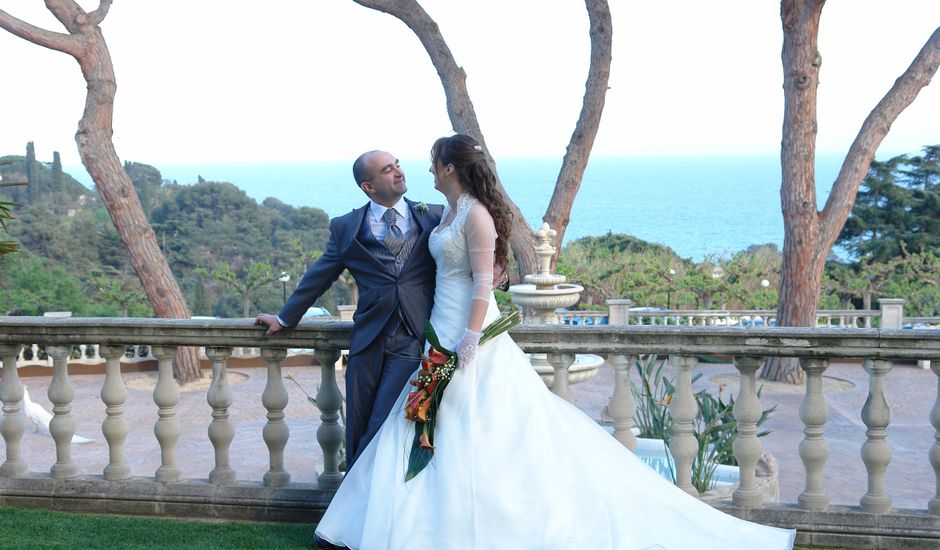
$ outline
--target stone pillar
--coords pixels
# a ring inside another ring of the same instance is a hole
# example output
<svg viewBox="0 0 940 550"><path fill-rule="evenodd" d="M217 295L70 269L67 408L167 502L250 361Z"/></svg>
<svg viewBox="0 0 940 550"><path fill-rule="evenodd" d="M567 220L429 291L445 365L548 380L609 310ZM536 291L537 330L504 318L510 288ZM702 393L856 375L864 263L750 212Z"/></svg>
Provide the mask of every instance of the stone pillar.
<svg viewBox="0 0 940 550"><path fill-rule="evenodd" d="M338 305L337 308L339 315L341 321L352 321L353 317L357 307L356 305Z"/></svg>
<svg viewBox="0 0 940 550"><path fill-rule="evenodd" d="M813 511L826 511L829 506L829 498L822 486L822 477L823 467L828 457L828 445L824 436L824 429L828 416L828 407L825 401L822 386L822 375L829 365L828 359L802 358L799 365L806 373L806 386L804 399L800 409L800 417L804 425L804 438L799 447L799 453L805 469L805 489L798 497L798 504L801 509Z"/></svg>
<svg viewBox="0 0 940 550"><path fill-rule="evenodd" d="M933 362L930 368L937 377L937 395L930 414L930 422L934 430L934 442L928 453L929 461L934 472L935 480L935 495L928 501L928 513L935 516L940 516L940 362ZM0 468L0 473L2 473L2 468Z"/></svg>
<svg viewBox="0 0 940 550"><path fill-rule="evenodd" d="M903 311L904 299L878 299L881 313L880 329L901 329L903 322Z"/></svg>
<svg viewBox="0 0 940 550"><path fill-rule="evenodd" d="M733 405L734 418L737 422L738 435L732 443L734 455L739 465L739 487L732 492L732 501L734 505L744 507L754 507L762 505L762 495L757 485L756 467L762 451L762 444L757 436L758 428L757 423L763 413L756 390L755 373L763 362L762 358L738 356L733 359L740 376L739 393Z"/></svg>
<svg viewBox="0 0 940 550"><path fill-rule="evenodd" d="M207 356L212 362L212 381L207 396L207 403L212 409L212 419L208 428L208 437L214 448L215 460L215 466L209 475L209 482L218 485L230 485L235 483L236 473L230 466L230 446L235 434L235 429L229 417L229 408L233 401L233 395L227 379L227 360L231 354L231 349L222 347L210 347L205 350Z"/></svg>
<svg viewBox="0 0 940 550"><path fill-rule="evenodd" d="M68 361L72 346L47 346L47 352L53 359L53 377L47 392L48 397L51 403L54 416L50 421L49 427L50 433L55 442L57 461L51 468L51 478L56 479L67 479L77 477L78 469L71 459L71 444L75 431L75 422L71 412L74 390L68 376Z"/></svg>
<svg viewBox="0 0 940 550"><path fill-rule="evenodd" d="M3 415L0 421L0 433L5 441L6 459L0 467L0 477L14 477L26 474L27 466L20 454L22 439L26 429L26 419L23 410L23 404L24 388L18 376L16 359L22 346L18 344L0 344L0 357L2 357L2 378L0 378L0 400L3 404Z"/></svg>
<svg viewBox="0 0 940 550"><path fill-rule="evenodd" d="M635 426L636 403L631 388L629 374L630 366L638 360L636 355L618 355L610 355L607 360L611 365L614 376L614 389L607 406L608 413L613 421L614 432L613 437L631 451L635 451L637 443L636 438L632 430Z"/></svg>
<svg viewBox="0 0 940 550"><path fill-rule="evenodd" d="M124 406L127 396L126 388L121 375L120 361L125 352L124 346L116 345L100 345L97 350L106 359L106 370L105 381L100 394L102 401L106 406L106 417L102 425L102 432L108 444L109 450L109 464L104 468L103 475L106 480L113 481L128 479L130 475L130 469L124 458L124 443L129 432L129 423L124 417Z"/></svg>
<svg viewBox="0 0 940 550"><path fill-rule="evenodd" d="M153 392L153 399L158 408L158 419L154 427L154 433L161 449L161 465L155 473L156 481L163 483L172 483L178 481L181 477L181 471L176 465L176 445L181 433L180 423L176 416L176 407L180 398L180 392L177 384L173 377L173 361L177 354L177 346L154 346L151 351L158 361L158 380Z"/></svg>
<svg viewBox="0 0 940 550"><path fill-rule="evenodd" d="M868 429L866 430L867 440L861 448L861 457L868 473L868 490L859 503L863 512L879 514L888 513L892 508L890 497L886 494L885 473L893 451L886 440L887 427L890 423L891 411L885 393L885 377L892 367L892 362L881 360L865 360L864 366L870 377L868 397L862 411L862 419Z"/></svg>
<svg viewBox="0 0 940 550"><path fill-rule="evenodd" d="M284 410L288 403L288 395L281 376L282 362L288 351L282 348L262 348L261 355L267 365L267 381L262 394L262 404L267 410L267 422L262 431L262 436L269 450L270 466L268 472L263 475L263 485L269 487L279 487L287 485L290 480L290 474L284 469L284 452L289 436L289 428L284 420L285 416Z"/></svg>
<svg viewBox="0 0 940 550"><path fill-rule="evenodd" d="M340 456L339 452L345 437L345 426L340 424L343 399L335 378L335 363L340 355L340 349L318 348L315 354L321 366L321 380L316 397L317 404L321 412L321 423L317 431L317 439L323 452L324 460L324 469L317 479L319 489L334 489L339 486L343 478L343 474L339 470Z"/></svg>
<svg viewBox="0 0 940 550"><path fill-rule="evenodd" d="M633 302L628 299L607 299L606 304L608 307L608 325L625 325L629 324L629 308Z"/></svg>
<svg viewBox="0 0 940 550"><path fill-rule="evenodd" d="M698 444L693 432L693 423L699 412L697 403L692 391L691 374L692 370L699 360L693 356L670 355L670 362L677 369L676 380L676 390L669 407L669 411L674 421L673 433L670 439L669 449L674 459L675 465L676 485L681 489L697 497L698 493L691 483L691 469L697 450Z"/></svg>
<svg viewBox="0 0 940 550"><path fill-rule="evenodd" d="M569 369L575 360L575 355L571 353L551 353L547 355L547 359L554 369L554 375L551 391L574 405L574 400L570 393L569 374Z"/></svg>

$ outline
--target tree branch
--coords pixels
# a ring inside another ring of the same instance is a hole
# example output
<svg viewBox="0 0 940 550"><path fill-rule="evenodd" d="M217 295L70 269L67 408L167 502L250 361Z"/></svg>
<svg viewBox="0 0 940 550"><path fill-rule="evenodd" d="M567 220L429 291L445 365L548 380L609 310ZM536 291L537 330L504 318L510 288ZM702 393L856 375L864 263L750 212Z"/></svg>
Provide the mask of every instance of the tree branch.
<svg viewBox="0 0 940 550"><path fill-rule="evenodd" d="M822 213L823 235L820 244L826 251L834 244L853 206L859 185L867 172L878 147L899 115L913 102L921 90L928 85L940 66L940 27L938 27L927 41L906 71L896 81L890 90L866 118L844 161Z"/></svg>
<svg viewBox="0 0 940 550"><path fill-rule="evenodd" d="M612 50L612 31L611 16L607 0L585 0L590 22L591 58L580 115L568 145L552 197L543 220L556 230L556 250L553 260L553 268L561 252L565 231L570 219L570 214L576 194L579 189L600 123L608 88Z"/></svg>
<svg viewBox="0 0 940 550"><path fill-rule="evenodd" d="M509 241L517 261L530 271L537 265L534 250L535 241L533 232L526 222L521 211L508 195L498 178L498 171L487 147L466 87L466 74L456 61L441 33L437 24L415 0L354 0L357 4L391 15L406 24L414 33L425 48L438 74L445 92L447 111L454 131L473 136L482 146L489 166L497 177L497 186L505 199L513 216L513 223Z"/></svg>
<svg viewBox="0 0 940 550"><path fill-rule="evenodd" d="M0 27L19 37L41 46L67 53L74 56L78 51L78 41L70 35L53 32L33 25L17 18L0 9Z"/></svg>
<svg viewBox="0 0 940 550"><path fill-rule="evenodd" d="M92 12L87 14L86 20L86 24L93 26L99 25L104 19L107 16L112 0L101 0L98 8Z"/></svg>

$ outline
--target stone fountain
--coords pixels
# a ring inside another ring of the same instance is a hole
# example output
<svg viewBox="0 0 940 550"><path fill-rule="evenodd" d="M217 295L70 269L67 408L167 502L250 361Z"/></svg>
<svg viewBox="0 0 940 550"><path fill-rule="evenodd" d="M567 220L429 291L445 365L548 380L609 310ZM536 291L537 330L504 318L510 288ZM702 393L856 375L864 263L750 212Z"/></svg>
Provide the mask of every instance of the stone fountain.
<svg viewBox="0 0 940 550"><path fill-rule="evenodd" d="M559 324L556 309L569 307L577 303L584 288L581 285L566 283L566 276L550 273L550 263L556 249L552 243L558 233L545 222L536 233L540 243L534 248L538 259L539 273L525 275L523 284L512 285L509 290L515 304L524 307L524 318L526 323L550 324ZM580 354L570 358L564 354L530 354L530 363L553 392L568 400L572 401L567 385L584 381L594 376L603 359L595 355ZM556 384L556 378L562 383Z"/></svg>

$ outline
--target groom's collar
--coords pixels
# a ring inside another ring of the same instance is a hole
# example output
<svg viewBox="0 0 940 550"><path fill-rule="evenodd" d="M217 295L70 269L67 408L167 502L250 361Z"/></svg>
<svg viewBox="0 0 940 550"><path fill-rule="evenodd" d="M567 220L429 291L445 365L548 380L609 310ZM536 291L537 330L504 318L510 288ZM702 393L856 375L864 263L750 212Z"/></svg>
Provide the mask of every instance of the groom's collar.
<svg viewBox="0 0 940 550"><path fill-rule="evenodd" d="M406 218L410 217L409 208L407 203L402 196L396 204L392 206L396 211L399 217L404 217ZM380 205L370 200L369 206L372 213L376 220L382 220L385 213L389 208L381 205Z"/></svg>

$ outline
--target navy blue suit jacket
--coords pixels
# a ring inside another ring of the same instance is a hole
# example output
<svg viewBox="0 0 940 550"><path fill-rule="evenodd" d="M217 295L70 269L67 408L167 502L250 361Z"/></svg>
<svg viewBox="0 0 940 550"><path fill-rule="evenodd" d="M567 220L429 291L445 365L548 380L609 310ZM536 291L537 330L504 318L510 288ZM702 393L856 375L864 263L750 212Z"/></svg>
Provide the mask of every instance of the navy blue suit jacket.
<svg viewBox="0 0 940 550"><path fill-rule="evenodd" d="M420 210L416 208L416 203L405 199L411 210L413 223L417 223L421 233L399 274L390 271L358 241L357 235L368 214L370 203L345 215L332 219L330 223L330 235L325 252L307 271L278 315L287 327L295 327L306 311L338 278L344 269L348 269L356 281L359 291L359 297L350 344L350 355L361 352L374 341L391 317L400 307L403 319L413 333L423 339L425 321L429 318L433 300L436 266L428 250L428 235L439 224L443 210L443 205L428 205Z"/></svg>

